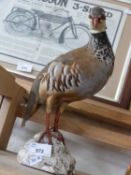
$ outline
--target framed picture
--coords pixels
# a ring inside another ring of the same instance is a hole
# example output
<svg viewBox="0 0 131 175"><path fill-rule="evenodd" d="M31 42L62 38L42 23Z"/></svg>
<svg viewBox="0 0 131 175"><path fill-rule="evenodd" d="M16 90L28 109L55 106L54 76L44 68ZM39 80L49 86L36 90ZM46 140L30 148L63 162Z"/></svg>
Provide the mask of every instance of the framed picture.
<svg viewBox="0 0 131 175"><path fill-rule="evenodd" d="M120 68L116 66L119 65L119 61L116 60L115 65L114 71L112 76L109 80L105 87L97 94L96 95L94 99L111 104L115 105L120 107L129 109L130 104L131 100L131 43L130 43L128 51L126 55L126 58L121 71L117 70ZM108 97L111 99L107 99L107 93L109 93ZM118 82L115 81L119 80L118 81Z"/></svg>
<svg viewBox="0 0 131 175"><path fill-rule="evenodd" d="M126 3L131 4L131 0L116 0L124 3Z"/></svg>
<svg viewBox="0 0 131 175"><path fill-rule="evenodd" d="M129 25L131 22L128 16L125 12L127 8L126 7L108 3L106 2L95 0L92 1L88 0L61 0L57 1L29 0L1 0L0 3L0 64L7 68L10 71L25 77L34 79L39 71L47 64L54 59L59 55L67 52L73 49L83 46L89 42L89 38L90 34L88 24L88 16L90 8L94 6L98 5L104 8L106 12L107 22L107 32L114 51L116 57L115 62L115 66L114 71L112 76L106 85L99 93L95 95L95 99L111 103L118 104L122 104L126 92L127 94L128 88L125 93L125 89L130 81L129 75L130 69L131 56L130 34L130 29ZM73 29L77 30L77 38L74 34ZM129 94L125 96L130 96L128 91ZM124 107L126 105L121 105Z"/></svg>

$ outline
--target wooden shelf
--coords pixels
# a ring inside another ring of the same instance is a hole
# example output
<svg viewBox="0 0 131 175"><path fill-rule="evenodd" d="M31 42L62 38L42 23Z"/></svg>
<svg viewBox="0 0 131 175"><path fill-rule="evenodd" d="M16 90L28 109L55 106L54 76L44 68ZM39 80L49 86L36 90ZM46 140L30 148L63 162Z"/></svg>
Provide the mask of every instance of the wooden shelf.
<svg viewBox="0 0 131 175"><path fill-rule="evenodd" d="M16 159L16 155L12 153L8 152L0 151L0 174L3 175L26 175L24 174L33 175L50 175L50 174L45 172L30 168L22 165L18 163ZM88 174L87 174L80 172L77 171L75 175L90 175Z"/></svg>
<svg viewBox="0 0 131 175"><path fill-rule="evenodd" d="M90 118L95 119L101 121L107 122L107 123L122 127L122 128L129 129L131 132L131 111L124 109L100 102L92 100L86 100L86 102L84 101L72 103L68 108L69 111L76 111L76 112L84 115L89 117Z"/></svg>
<svg viewBox="0 0 131 175"><path fill-rule="evenodd" d="M72 118L69 117L71 116L65 116L62 121L61 128L67 131L84 137L88 139L92 139L100 142L101 143L109 145L114 147L114 146L118 148L123 149L131 150L131 132L126 132L116 128L106 124L94 122L91 122L87 119L81 117L83 116Z"/></svg>

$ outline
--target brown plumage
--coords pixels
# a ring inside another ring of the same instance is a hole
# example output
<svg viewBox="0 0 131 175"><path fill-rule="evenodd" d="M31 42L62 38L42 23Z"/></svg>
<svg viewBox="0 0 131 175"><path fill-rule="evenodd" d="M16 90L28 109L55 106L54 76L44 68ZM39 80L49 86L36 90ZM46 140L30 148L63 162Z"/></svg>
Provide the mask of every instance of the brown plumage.
<svg viewBox="0 0 131 175"><path fill-rule="evenodd" d="M47 65L39 74L34 82L31 92L29 96L29 101L24 116L24 122L30 117L32 109L35 105L36 107L39 102L46 102L46 120L45 124L46 126L45 131L42 135L39 141L44 137L48 137L50 144L51 142L50 116L53 114L55 116L53 128L53 131L59 133L58 129L58 125L60 116L63 111L65 105L77 100L81 100L92 96L96 93L103 88L111 74L112 74L114 62L114 55L109 41L107 35L105 31L106 29L105 18L105 13L103 9L99 7L94 7L96 8L91 9L90 16L89 14L91 37L89 43L85 46L71 51L65 54L61 55Z"/></svg>

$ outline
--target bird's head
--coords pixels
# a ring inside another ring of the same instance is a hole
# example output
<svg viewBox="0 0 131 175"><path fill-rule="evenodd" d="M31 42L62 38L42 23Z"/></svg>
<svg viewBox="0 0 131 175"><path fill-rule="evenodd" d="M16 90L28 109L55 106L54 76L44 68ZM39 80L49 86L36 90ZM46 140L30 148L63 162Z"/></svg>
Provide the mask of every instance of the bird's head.
<svg viewBox="0 0 131 175"><path fill-rule="evenodd" d="M102 32L106 30L106 18L104 9L98 6L96 7L95 7L90 10L89 17L89 22L91 33L98 33Z"/></svg>

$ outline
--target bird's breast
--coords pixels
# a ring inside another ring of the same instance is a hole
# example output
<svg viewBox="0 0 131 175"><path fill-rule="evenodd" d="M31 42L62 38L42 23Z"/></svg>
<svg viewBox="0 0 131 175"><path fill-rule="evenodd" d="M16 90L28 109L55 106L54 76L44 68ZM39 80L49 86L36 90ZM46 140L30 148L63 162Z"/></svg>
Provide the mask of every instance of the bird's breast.
<svg viewBox="0 0 131 175"><path fill-rule="evenodd" d="M100 62L99 64L95 65L90 65L88 69L87 67L87 71L83 71L81 77L81 81L80 86L78 90L79 95L84 98L90 96L94 95L96 93L102 89L108 80L111 74L113 69L113 65L111 64L102 63Z"/></svg>

